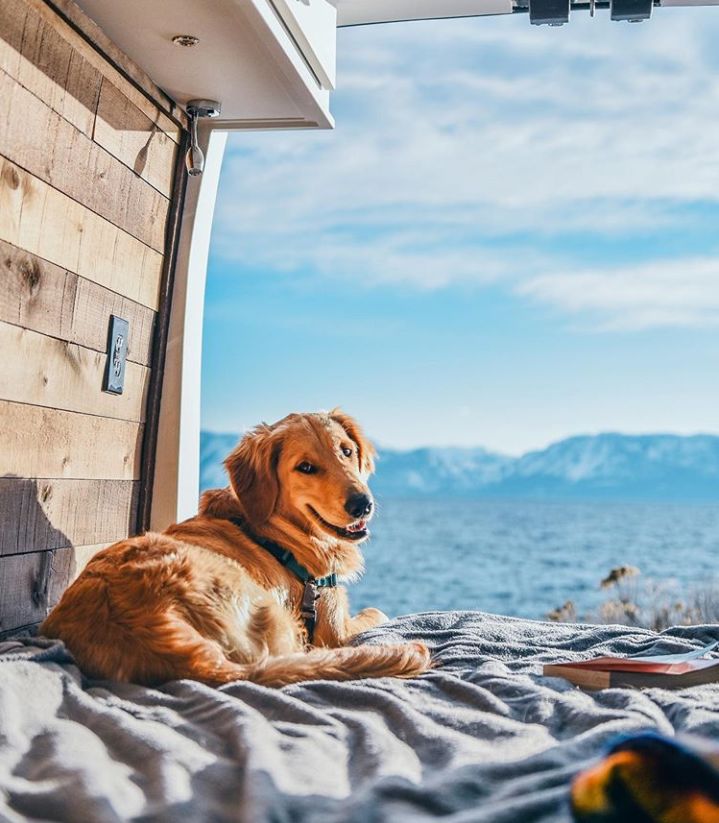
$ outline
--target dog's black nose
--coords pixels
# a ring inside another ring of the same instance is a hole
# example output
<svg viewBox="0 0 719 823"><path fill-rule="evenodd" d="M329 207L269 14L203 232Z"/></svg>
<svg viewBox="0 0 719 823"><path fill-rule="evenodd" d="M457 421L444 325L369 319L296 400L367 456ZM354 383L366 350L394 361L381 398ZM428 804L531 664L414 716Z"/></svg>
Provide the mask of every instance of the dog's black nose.
<svg viewBox="0 0 719 823"><path fill-rule="evenodd" d="M346 502L345 509L348 514L355 518L369 515L372 510L373 504L372 500L367 494L361 493L350 495Z"/></svg>

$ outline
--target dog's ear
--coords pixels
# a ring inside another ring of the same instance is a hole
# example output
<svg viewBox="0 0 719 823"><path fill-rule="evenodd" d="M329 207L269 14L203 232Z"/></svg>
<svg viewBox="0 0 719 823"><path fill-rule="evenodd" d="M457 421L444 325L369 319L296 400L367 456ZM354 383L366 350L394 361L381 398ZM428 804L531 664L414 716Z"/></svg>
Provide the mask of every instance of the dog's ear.
<svg viewBox="0 0 719 823"><path fill-rule="evenodd" d="M353 418L345 413L340 408L335 408L330 413L330 418L339 424L345 431L350 439L357 445L359 462L361 471L367 474L371 474L375 470L374 459L376 455L376 450L372 443L367 439L357 421Z"/></svg>
<svg viewBox="0 0 719 823"><path fill-rule="evenodd" d="M233 492L238 499L247 522L251 525L260 525L266 522L274 511L279 493L279 483L277 473L277 466L281 445L281 437L270 427L264 424L257 427L245 435L237 447L224 462Z"/></svg>

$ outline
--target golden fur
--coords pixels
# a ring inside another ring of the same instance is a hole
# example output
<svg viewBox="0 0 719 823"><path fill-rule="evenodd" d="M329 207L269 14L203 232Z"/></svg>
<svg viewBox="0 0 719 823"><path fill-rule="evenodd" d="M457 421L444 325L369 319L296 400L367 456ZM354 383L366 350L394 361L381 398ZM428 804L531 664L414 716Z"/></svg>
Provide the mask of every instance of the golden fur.
<svg viewBox="0 0 719 823"><path fill-rule="evenodd" d="M272 426L262 425L247 434L225 462L231 486L203 494L198 515L159 533L150 533L119 542L95 555L40 628L44 635L62 639L88 676L152 684L186 677L214 685L242 679L276 687L310 679L344 680L364 677L415 676L427 670L431 660L424 644L346 647L353 636L386 620L381 611L369 608L352 617L345 587L320 589L313 646L306 649L306 634L299 610L304 585L249 535L269 539L291 550L298 562L317 578L334 572L347 581L360 573L363 567L357 536L343 536L342 530L365 522L351 519L344 507L352 494L369 494L365 481L373 470L373 449L353 419L337 410L329 414L292 414ZM297 467L309 462L315 473L307 474ZM244 529L226 518L241 517Z"/></svg>

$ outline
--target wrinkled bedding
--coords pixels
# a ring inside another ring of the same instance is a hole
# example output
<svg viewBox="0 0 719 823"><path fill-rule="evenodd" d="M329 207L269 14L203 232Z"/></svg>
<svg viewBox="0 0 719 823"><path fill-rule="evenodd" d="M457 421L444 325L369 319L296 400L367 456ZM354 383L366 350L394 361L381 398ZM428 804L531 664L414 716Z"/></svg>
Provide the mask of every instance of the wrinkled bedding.
<svg viewBox="0 0 719 823"><path fill-rule="evenodd" d="M10 821L30 819L81 821L415 821L430 820L511 822L572 820L566 799L572 777L595 760L618 735L650 729L715 737L719 734L719 684L678 691L610 689L590 696L562 680L541 678L541 663L608 653L681 652L719 638L719 626L676 628L661 634L615 626L558 625L471 612L423 613L400 618L361 637L370 644L423 638L434 650L439 668L414 681L370 680L346 683L316 682L273 690L241 682L215 690L191 681L177 681L158 689L84 680L62 644L37 637L0 642L0 819Z"/></svg>

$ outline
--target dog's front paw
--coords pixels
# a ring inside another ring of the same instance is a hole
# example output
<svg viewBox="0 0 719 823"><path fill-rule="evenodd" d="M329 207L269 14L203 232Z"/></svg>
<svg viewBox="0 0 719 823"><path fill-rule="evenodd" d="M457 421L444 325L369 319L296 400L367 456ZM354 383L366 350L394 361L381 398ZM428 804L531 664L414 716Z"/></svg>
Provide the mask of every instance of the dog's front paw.
<svg viewBox="0 0 719 823"><path fill-rule="evenodd" d="M368 607L360 611L357 617L358 617L367 628L373 628L389 621L389 617L380 610L372 607Z"/></svg>

